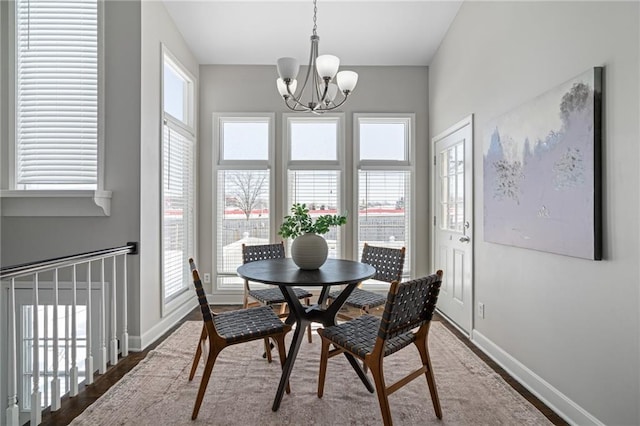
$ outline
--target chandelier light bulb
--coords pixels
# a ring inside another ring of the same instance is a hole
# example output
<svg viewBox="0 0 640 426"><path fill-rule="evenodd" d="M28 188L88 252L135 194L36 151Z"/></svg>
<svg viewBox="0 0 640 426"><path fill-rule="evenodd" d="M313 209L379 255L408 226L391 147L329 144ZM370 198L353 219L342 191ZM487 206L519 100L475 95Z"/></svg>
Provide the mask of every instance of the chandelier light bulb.
<svg viewBox="0 0 640 426"><path fill-rule="evenodd" d="M321 78L326 79L326 78L331 79L335 76L338 70L340 62L339 58L333 55L321 55L316 58L316 66L318 74Z"/></svg>
<svg viewBox="0 0 640 426"><path fill-rule="evenodd" d="M338 73L337 76L337 83L340 89L343 93L347 92L348 93L352 92L355 88L358 80L358 74L353 71L349 71L345 70Z"/></svg>
<svg viewBox="0 0 640 426"><path fill-rule="evenodd" d="M281 79L285 80L289 79L292 80L296 78L299 71L299 64L297 59L290 57L285 57L277 59L277 67L278 73Z"/></svg>
<svg viewBox="0 0 640 426"><path fill-rule="evenodd" d="M287 86L285 82L280 78L279 77L276 81L279 94L283 97L287 97L292 96L288 93L294 94L296 90L297 86L297 80L294 79L290 82L289 87L289 91L287 91Z"/></svg>
<svg viewBox="0 0 640 426"><path fill-rule="evenodd" d="M327 94L325 102L330 101L328 102L332 102L334 101L338 91L338 87L335 83L330 83L328 86L327 90Z"/></svg>

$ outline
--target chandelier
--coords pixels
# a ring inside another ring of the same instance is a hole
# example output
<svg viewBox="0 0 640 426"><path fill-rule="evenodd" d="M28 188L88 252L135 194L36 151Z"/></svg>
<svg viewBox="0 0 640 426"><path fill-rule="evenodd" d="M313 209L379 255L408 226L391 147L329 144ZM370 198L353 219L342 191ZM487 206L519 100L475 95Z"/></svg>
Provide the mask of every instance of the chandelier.
<svg viewBox="0 0 640 426"><path fill-rule="evenodd" d="M296 93L298 84L296 79L299 69L299 64L296 58L286 57L277 59L277 68L279 76L277 80L277 88L287 107L292 111L320 113L333 110L341 106L352 92L357 84L358 74L353 71L338 71L340 61L338 57L331 55L318 55L319 36L317 34L316 16L317 12L316 0L313 0L314 7L313 18L313 32L310 38L311 42L311 49L309 59L309 63L304 81L300 90ZM306 95L308 100L302 100L308 85L310 94ZM335 100L339 90L341 94L341 99Z"/></svg>

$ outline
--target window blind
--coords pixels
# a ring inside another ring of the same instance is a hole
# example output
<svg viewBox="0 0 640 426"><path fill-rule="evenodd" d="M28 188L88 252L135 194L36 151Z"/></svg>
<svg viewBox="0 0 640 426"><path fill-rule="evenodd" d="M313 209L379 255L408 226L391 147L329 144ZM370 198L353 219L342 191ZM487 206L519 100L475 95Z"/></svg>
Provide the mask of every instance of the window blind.
<svg viewBox="0 0 640 426"><path fill-rule="evenodd" d="M194 209L195 201L195 157L194 153L195 143L193 136L166 122L163 131L163 198L164 202L163 211L163 273L165 300L186 289L191 281L187 258L194 255L195 245L195 213Z"/></svg>
<svg viewBox="0 0 640 426"><path fill-rule="evenodd" d="M411 247L410 214L412 201L410 196L411 172L404 170L360 170L358 180L358 258L360 258L365 241L372 245L394 248ZM411 271L410 256L406 256L403 276L408 277Z"/></svg>
<svg viewBox="0 0 640 426"><path fill-rule="evenodd" d="M98 91L98 9L96 0L16 0L16 59L16 185L17 189L51 189L78 188L95 189L97 185Z"/></svg>
<svg viewBox="0 0 640 426"><path fill-rule="evenodd" d="M306 204L311 216L315 220L318 216L327 215L343 214L345 213L340 204L340 182L341 172L338 170L288 170L288 190L289 198L288 209L294 203ZM340 258L343 256L340 241L340 237L341 227L331 227L329 232L323 235L328 244L329 250L328 256L331 258ZM286 214L291 213L287 210ZM289 243L293 242L289 239Z"/></svg>
<svg viewBox="0 0 640 426"><path fill-rule="evenodd" d="M261 244L268 244L270 240L270 178L270 173L269 169L259 170L237 170L218 170L218 198L216 219L218 224L217 237L217 267L219 276L230 275L236 275L236 270L242 263L242 244L252 245Z"/></svg>

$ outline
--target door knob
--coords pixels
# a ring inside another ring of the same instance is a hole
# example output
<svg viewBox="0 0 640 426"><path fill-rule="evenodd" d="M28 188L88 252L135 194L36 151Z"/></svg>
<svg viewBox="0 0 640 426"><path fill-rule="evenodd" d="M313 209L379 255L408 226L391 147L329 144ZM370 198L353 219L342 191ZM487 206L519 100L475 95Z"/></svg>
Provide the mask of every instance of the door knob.
<svg viewBox="0 0 640 426"><path fill-rule="evenodd" d="M465 235L465 236L460 237L459 241L462 242L470 242L470 237Z"/></svg>

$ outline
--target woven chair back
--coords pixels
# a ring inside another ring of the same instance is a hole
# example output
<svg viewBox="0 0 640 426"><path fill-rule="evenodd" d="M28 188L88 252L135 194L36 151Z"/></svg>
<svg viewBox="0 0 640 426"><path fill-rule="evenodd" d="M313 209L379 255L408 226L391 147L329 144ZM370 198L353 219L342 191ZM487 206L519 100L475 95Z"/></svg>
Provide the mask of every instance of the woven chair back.
<svg viewBox="0 0 640 426"><path fill-rule="evenodd" d="M243 245L242 249L243 253L243 263L248 263L261 260L274 259L279 259L285 257L284 245L281 241L280 243L257 245Z"/></svg>
<svg viewBox="0 0 640 426"><path fill-rule="evenodd" d="M442 270L435 274L401 283L393 282L388 295L378 334L381 339L387 340L407 332L428 322L432 319L442 282Z"/></svg>
<svg viewBox="0 0 640 426"><path fill-rule="evenodd" d="M191 271L193 276L193 280L204 322L213 324L213 315L201 282L197 268L193 259L189 259L189 263Z"/></svg>
<svg viewBox="0 0 640 426"><path fill-rule="evenodd" d="M376 270L376 274L371 278L373 279L390 283L396 281L401 282L405 258L405 247L399 249L374 246L369 245L365 243L362 254L361 262L373 266Z"/></svg>

